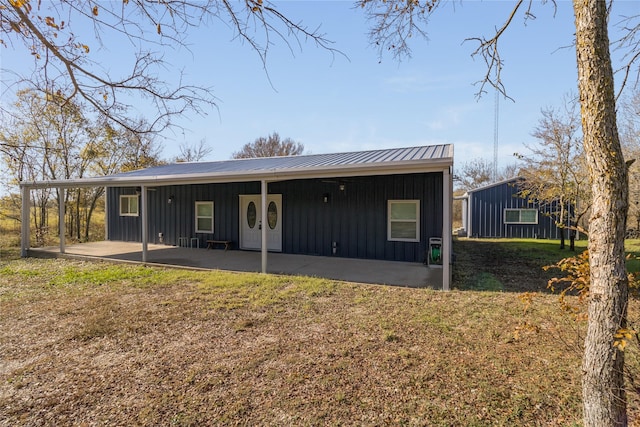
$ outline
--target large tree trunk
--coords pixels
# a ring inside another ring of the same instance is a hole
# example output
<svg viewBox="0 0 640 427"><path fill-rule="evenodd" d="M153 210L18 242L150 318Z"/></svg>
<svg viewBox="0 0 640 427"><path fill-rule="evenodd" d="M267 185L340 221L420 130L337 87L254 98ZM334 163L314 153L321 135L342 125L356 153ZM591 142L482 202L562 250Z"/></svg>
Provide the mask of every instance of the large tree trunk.
<svg viewBox="0 0 640 427"><path fill-rule="evenodd" d="M585 426L618 426L627 424L623 371L625 354L612 345L616 331L626 326L627 286L624 251L624 241L628 200L627 172L617 132L613 79L607 30L607 3L603 0L574 0L578 78L585 151L588 161L593 193L592 215L589 225L589 256L591 272L588 325L583 362L583 405Z"/></svg>

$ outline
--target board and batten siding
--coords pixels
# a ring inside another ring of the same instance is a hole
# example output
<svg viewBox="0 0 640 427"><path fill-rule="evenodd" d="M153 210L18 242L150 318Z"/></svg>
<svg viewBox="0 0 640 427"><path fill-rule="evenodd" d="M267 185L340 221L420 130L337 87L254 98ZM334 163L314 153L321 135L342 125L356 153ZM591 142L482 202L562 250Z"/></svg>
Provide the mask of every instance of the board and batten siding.
<svg viewBox="0 0 640 427"><path fill-rule="evenodd" d="M401 175L388 175L326 179L303 179L268 183L268 193L282 195L282 253L419 262L424 262L429 237L442 237L442 172ZM159 233L163 233L164 244L175 245L179 236L199 238L201 248L207 239L232 240L236 249L239 241L239 196L245 194L260 194L260 182L168 186L148 189L149 213L149 242L159 243ZM420 200L420 242L387 241L387 218L388 200ZM119 212L119 195L124 194L135 194L135 188L110 188L108 192L110 210L108 240L140 241L140 217L120 217ZM196 201L214 201L214 234L195 233L195 216L194 209ZM172 204L167 202L172 195Z"/></svg>
<svg viewBox="0 0 640 427"><path fill-rule="evenodd" d="M150 243L160 243L160 233L162 233L162 243L169 245L178 245L178 237L199 237L199 247L206 247L207 239L238 241L239 217L239 209L238 194L254 194L260 192L260 183L255 182L247 183L213 184L162 186L148 188L148 234ZM125 194L135 194L135 188L109 188L107 193L109 210L108 225L108 240L121 241L141 241L141 217L119 216L119 196ZM214 233L195 233L195 201L212 201L214 205Z"/></svg>
<svg viewBox="0 0 640 427"><path fill-rule="evenodd" d="M560 239L560 232L551 213L557 209L556 203L542 206L535 202L531 202L527 199L520 196L516 180L506 182L470 192L469 197L469 213L471 224L470 237L503 238L531 238ZM504 209L538 209L538 224L504 224L504 213Z"/></svg>
<svg viewBox="0 0 640 427"><path fill-rule="evenodd" d="M337 243L335 256L341 257L423 262L429 237L442 237L442 173L436 173L401 175L360 177L331 180L298 180L273 183L270 192L283 194L283 252L291 253L333 256L333 242ZM388 200L420 200L420 242L387 241L387 218ZM324 196L328 196L328 201L324 203ZM342 184L345 190L339 190Z"/></svg>

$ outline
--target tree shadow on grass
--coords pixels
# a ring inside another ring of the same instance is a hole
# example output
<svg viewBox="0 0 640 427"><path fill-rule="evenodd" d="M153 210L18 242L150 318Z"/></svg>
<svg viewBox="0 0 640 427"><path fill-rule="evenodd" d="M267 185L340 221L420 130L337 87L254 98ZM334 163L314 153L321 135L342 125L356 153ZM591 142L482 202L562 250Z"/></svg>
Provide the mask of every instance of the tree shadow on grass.
<svg viewBox="0 0 640 427"><path fill-rule="evenodd" d="M549 240L517 239L454 239L453 247L456 258L453 267L453 288L460 290L495 291L512 292L550 292L547 288L548 280L561 274L557 269L543 270L544 266L551 265L564 258L574 256L583 251L586 246L586 242L577 242L576 251L572 252L567 249L560 249L558 241Z"/></svg>

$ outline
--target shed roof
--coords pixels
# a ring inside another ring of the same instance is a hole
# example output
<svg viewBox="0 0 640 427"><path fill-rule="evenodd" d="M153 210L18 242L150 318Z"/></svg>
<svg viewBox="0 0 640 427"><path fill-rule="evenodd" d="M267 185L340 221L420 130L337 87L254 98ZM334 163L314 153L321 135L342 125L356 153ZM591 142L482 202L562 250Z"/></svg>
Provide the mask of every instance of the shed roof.
<svg viewBox="0 0 640 427"><path fill-rule="evenodd" d="M506 179L488 184L483 186L468 190L467 190L465 194L467 195L471 193L474 193L486 190L491 188L500 186L523 180L523 178L521 177L511 177L513 178Z"/></svg>
<svg viewBox="0 0 640 427"><path fill-rule="evenodd" d="M59 187L114 186L165 185L265 180L270 181L293 179L405 173L436 171L453 165L453 146L449 144L373 150L340 153L241 159L207 162L179 163L170 164L106 176L79 179L48 181L22 182L21 185L28 187Z"/></svg>

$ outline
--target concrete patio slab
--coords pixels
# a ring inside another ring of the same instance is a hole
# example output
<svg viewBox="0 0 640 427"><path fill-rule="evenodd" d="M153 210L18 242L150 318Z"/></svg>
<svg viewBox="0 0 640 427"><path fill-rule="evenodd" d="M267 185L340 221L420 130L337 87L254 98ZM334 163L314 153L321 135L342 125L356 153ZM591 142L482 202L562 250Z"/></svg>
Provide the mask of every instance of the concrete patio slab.
<svg viewBox="0 0 640 427"><path fill-rule="evenodd" d="M428 268L424 264L416 263L317 256L268 253L268 272L276 274L311 276L352 282L438 289L442 289L442 268ZM168 266L180 268L191 268L245 272L261 272L261 253L252 251L190 248L153 244L149 244L146 264ZM58 247L29 249L29 256L47 256L109 260L116 262L129 262L142 263L142 247L140 243L104 241L69 245L65 248L65 253L61 255Z"/></svg>

